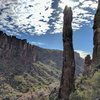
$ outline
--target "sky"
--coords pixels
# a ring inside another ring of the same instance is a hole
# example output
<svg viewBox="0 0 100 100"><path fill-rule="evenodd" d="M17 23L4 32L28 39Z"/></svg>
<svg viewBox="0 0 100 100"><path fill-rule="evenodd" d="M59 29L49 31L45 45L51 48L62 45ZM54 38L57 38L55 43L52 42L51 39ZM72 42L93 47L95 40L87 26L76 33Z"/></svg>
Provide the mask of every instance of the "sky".
<svg viewBox="0 0 100 100"><path fill-rule="evenodd" d="M73 21L72 25L73 29L73 40L74 50L80 53L82 57L83 57L88 54L92 54L93 44L93 31L92 29L94 16L96 12L98 0L0 0L0 29L9 35L14 35L17 37L21 39L27 39L28 42L44 48L53 49L57 49L62 50L63 48L62 38L63 18L63 10L65 6L66 5L72 7L73 13Z"/></svg>

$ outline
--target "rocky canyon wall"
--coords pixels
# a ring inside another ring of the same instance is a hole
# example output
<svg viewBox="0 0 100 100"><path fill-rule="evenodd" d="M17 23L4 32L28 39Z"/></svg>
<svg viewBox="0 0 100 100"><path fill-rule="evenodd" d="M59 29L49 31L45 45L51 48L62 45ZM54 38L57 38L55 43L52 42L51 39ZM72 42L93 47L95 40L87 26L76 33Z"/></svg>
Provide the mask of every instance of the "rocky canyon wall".
<svg viewBox="0 0 100 100"><path fill-rule="evenodd" d="M36 60L35 57L34 46L31 45L26 42L26 40L22 40L18 39L14 36L10 37L12 36L8 36L1 31L0 32L0 64L2 64L2 66L7 67L7 71L8 70L7 72L5 68L5 73L9 72L11 71L9 70L14 71L21 73L20 72L22 73L23 69L25 70L23 71L28 70L31 68L32 62L34 62Z"/></svg>
<svg viewBox="0 0 100 100"><path fill-rule="evenodd" d="M93 31L94 29L94 40L93 38L94 43L93 56L93 62L94 66L99 66L100 64L100 0L98 0L98 6L97 11L95 15L94 22Z"/></svg>

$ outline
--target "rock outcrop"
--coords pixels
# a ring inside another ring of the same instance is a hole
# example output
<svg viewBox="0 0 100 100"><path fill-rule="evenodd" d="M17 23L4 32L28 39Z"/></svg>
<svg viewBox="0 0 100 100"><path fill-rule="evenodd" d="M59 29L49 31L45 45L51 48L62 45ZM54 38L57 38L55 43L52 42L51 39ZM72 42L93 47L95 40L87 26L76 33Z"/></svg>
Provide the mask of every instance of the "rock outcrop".
<svg viewBox="0 0 100 100"><path fill-rule="evenodd" d="M84 75L89 75L91 71L91 65L92 61L90 55L88 55L85 57L84 66Z"/></svg>
<svg viewBox="0 0 100 100"><path fill-rule="evenodd" d="M31 66L32 66L32 62L35 62L36 58L35 59L34 46L31 45L26 42L26 40L22 40L18 39L14 36L10 37L12 36L8 36L1 31L0 32L0 64L2 64L2 66L6 66L10 69L7 70L9 71L7 72L5 68L5 73L11 73L9 72L13 72L12 71L16 73L17 72L21 73L23 72L23 68L25 72L26 71L30 70Z"/></svg>
<svg viewBox="0 0 100 100"><path fill-rule="evenodd" d="M94 41L93 39L94 43L93 56L93 66L99 66L100 64L100 0L98 0L98 7L97 11L95 15L94 22L93 31L94 29Z"/></svg>
<svg viewBox="0 0 100 100"><path fill-rule="evenodd" d="M63 66L62 73L61 82L60 86L58 99L61 100L69 100L69 97L71 93L74 88L74 81L75 67L74 52L72 40L72 32L73 34L72 29L72 12L71 8L66 6L64 10L64 17L63 32L63 45L64 49L63 54Z"/></svg>
<svg viewBox="0 0 100 100"><path fill-rule="evenodd" d="M15 65L15 69L13 67L13 70L17 69L17 70L15 71L20 70L21 67L23 67L27 66L26 67L30 68L31 64L35 62L40 61L45 64L48 64L52 66L57 67L60 69L62 68L63 56L62 58L63 52L59 50L55 50L43 49L34 45L30 45L25 39L23 40L19 39L14 36L8 36L4 33L1 30L0 32L0 64L4 65L5 66L14 67ZM83 68L83 64L84 60L81 58L79 54L75 52L74 55L75 55L76 67L76 74L80 73L81 71L82 73ZM25 72L25 67L24 69ZM18 67L19 65L19 69ZM26 69L27 71L27 68Z"/></svg>

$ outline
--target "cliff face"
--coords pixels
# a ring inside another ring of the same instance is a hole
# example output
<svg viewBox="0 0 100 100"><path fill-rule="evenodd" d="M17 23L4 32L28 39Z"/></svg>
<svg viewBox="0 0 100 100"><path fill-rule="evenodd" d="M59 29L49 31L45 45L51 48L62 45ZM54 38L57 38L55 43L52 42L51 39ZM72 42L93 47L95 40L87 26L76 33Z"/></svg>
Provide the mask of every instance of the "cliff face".
<svg viewBox="0 0 100 100"><path fill-rule="evenodd" d="M96 28L100 28L100 0L98 0L98 6L96 14L95 13L94 24L93 28L95 31Z"/></svg>
<svg viewBox="0 0 100 100"><path fill-rule="evenodd" d="M36 61L35 60L35 57L34 46L31 45L26 42L26 40L22 40L15 38L17 37L11 36L13 37L8 36L5 34L3 34L0 30L0 62L2 65L3 66L7 66L9 71L8 71L9 73L11 69L11 71L17 71L15 72L19 71L19 72L23 71L22 67L23 68L24 65L24 72L26 70L29 70L31 68L32 64L32 62ZM6 74L6 71L5 72Z"/></svg>
<svg viewBox="0 0 100 100"><path fill-rule="evenodd" d="M95 13L94 24L93 28L94 30L94 44L93 57L93 62L94 66L96 66L100 65L100 0L98 0L98 8L96 14Z"/></svg>
<svg viewBox="0 0 100 100"><path fill-rule="evenodd" d="M17 72L17 70L20 74L20 70L22 72L26 71L31 70L32 64L38 61L40 61L45 64L49 64L50 65L59 68L57 69L61 69L62 68L63 56L62 58L63 52L59 50L55 50L43 49L36 46L31 45L26 42L26 40L22 40L18 39L14 36L8 36L1 31L0 32L0 64L5 67L6 66L8 70L8 67L10 67L9 71L7 72L10 72L10 70L14 72ZM82 59L78 53L75 53L76 69L76 73L80 73L83 69L83 64L84 60ZM7 73L6 68L4 72Z"/></svg>

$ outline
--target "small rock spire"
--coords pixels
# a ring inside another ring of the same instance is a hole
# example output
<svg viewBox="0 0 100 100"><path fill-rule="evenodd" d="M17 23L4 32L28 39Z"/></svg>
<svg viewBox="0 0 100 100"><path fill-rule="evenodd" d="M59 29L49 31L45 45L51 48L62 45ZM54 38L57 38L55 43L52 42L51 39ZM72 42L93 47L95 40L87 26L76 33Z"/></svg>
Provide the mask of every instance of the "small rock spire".
<svg viewBox="0 0 100 100"><path fill-rule="evenodd" d="M91 65L92 61L90 55L88 55L85 57L84 66L84 75L89 75L91 71Z"/></svg>

